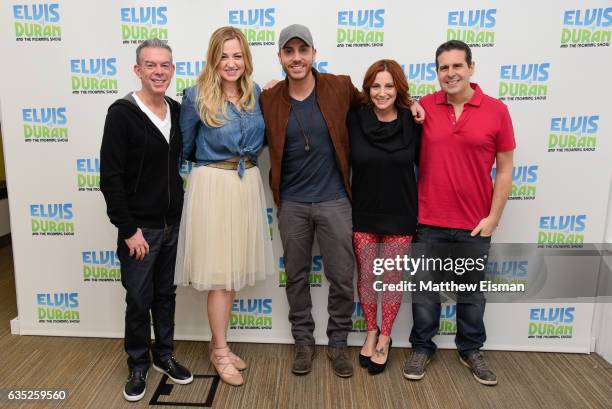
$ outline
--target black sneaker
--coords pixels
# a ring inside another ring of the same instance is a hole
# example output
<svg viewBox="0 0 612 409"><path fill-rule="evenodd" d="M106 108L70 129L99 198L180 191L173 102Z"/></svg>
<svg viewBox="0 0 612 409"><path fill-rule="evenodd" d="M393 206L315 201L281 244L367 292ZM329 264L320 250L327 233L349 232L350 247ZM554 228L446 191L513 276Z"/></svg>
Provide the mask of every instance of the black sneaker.
<svg viewBox="0 0 612 409"><path fill-rule="evenodd" d="M407 360L403 370L403 374L405 378L412 380L419 380L423 378L425 374L425 369L430 360L430 355L426 353L417 351L413 351L410 358Z"/></svg>
<svg viewBox="0 0 612 409"><path fill-rule="evenodd" d="M155 370L168 376L174 383L179 384L190 384L193 380L193 376L189 370L177 362L172 356L165 361L161 362L154 362L153 367Z"/></svg>
<svg viewBox="0 0 612 409"><path fill-rule="evenodd" d="M467 356L460 356L460 362L467 367L470 368L475 379L480 383L484 385L493 386L497 385L497 379L495 374L490 368L481 352L477 351Z"/></svg>
<svg viewBox="0 0 612 409"><path fill-rule="evenodd" d="M143 398L146 392L147 369L130 369L129 375L128 379L124 388L123 395L126 400L132 402L138 401Z"/></svg>

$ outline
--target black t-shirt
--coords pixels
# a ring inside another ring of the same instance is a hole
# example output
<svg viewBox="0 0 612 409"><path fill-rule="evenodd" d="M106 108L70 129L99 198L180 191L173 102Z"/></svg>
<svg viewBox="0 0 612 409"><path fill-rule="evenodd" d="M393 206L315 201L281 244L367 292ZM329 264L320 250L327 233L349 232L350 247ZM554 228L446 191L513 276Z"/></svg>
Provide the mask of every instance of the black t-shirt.
<svg viewBox="0 0 612 409"><path fill-rule="evenodd" d="M348 121L351 149L353 226L354 231L394 235L412 235L416 231L417 217L417 189L415 171L420 144L421 126L415 123L409 111L398 108L398 119L389 123L379 122L371 108L367 107L349 113Z"/></svg>
<svg viewBox="0 0 612 409"><path fill-rule="evenodd" d="M283 200L306 203L312 203L338 199L346 196L341 174L336 163L333 145L327 126L316 100L315 90L303 101L291 99L292 106L288 121L283 157L281 167L280 199ZM305 149L306 143L304 132L308 141L309 151Z"/></svg>

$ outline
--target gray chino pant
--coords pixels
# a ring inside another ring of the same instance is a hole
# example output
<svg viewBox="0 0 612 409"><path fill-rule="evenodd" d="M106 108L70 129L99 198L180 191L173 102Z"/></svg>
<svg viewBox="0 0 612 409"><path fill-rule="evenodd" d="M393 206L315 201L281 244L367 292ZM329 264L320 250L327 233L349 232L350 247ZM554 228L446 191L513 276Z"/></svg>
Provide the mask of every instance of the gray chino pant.
<svg viewBox="0 0 612 409"><path fill-rule="evenodd" d="M303 203L283 201L278 211L279 227L284 253L287 281L285 287L289 305L289 319L296 345L315 345L313 333L315 325L311 312L312 305L309 282L312 259L312 249L315 232L323 261L324 273L329 283L328 308L329 317L327 331L330 347L346 346L348 333L352 328L352 317L354 296L353 279L355 264L352 242L352 217L351 204L347 198L316 203Z"/></svg>

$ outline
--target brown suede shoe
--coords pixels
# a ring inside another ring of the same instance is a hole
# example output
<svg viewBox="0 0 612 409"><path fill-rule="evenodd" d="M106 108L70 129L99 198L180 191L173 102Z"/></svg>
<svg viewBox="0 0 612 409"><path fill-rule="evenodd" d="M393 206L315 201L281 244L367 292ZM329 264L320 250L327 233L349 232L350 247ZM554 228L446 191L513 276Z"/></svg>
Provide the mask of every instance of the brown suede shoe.
<svg viewBox="0 0 612 409"><path fill-rule="evenodd" d="M350 358L348 347L331 347L327 346L327 354L328 358L332 361L332 365L334 372L337 376L345 378L353 376L353 364Z"/></svg>
<svg viewBox="0 0 612 409"><path fill-rule="evenodd" d="M312 362L314 358L315 353L315 349L314 345L296 345L295 347L294 358L292 368L292 372L297 375L304 375L308 373L312 370Z"/></svg>

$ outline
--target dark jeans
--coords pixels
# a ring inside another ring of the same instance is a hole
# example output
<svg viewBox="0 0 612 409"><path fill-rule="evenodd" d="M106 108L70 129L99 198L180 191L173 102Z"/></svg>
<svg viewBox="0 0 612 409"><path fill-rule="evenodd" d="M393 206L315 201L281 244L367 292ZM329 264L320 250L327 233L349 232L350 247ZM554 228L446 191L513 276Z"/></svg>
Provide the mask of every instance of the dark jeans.
<svg viewBox="0 0 612 409"><path fill-rule="evenodd" d="M131 368L148 369L150 362L149 350L152 349L154 362L164 360L170 357L173 352L175 302L174 268L176 256L179 223L160 229L142 228L143 235L149 246L149 252L141 262L129 256L129 250L124 240L118 239L118 252L121 264L121 279L126 292L125 337L124 347L128 355L127 365ZM151 315L153 319L155 339L154 345L150 349L151 339Z"/></svg>
<svg viewBox="0 0 612 409"><path fill-rule="evenodd" d="M469 230L436 227L424 225L419 225L413 244L413 257L417 258L423 256L427 258L475 259L481 258L486 263L490 246L491 237L471 237ZM482 347L486 339L486 333L483 319L485 308L485 297L478 287L476 291L456 292L456 320L457 328L455 342L459 353L464 356L471 354ZM432 339L438 331L441 309L439 292L427 291L413 292L412 312L413 316L413 326L410 337L413 350L430 354L435 352L436 346ZM415 280L418 286L421 282L432 281L437 283L453 281L458 284L478 284L485 276L485 268L480 271L467 271L457 275L458 270L447 272L436 270L422 271L416 271Z"/></svg>
<svg viewBox="0 0 612 409"><path fill-rule="evenodd" d="M289 305L289 320L296 345L313 345L315 341L313 334L315 323L311 313L312 305L309 282L312 260L312 249L315 232L323 261L324 273L329 283L327 336L331 347L346 346L348 333L352 330L352 318L354 295L353 279L355 267L355 262L352 244L352 215L351 204L347 198L318 203L303 203L283 201L278 211L279 227L284 252L287 281L285 287Z"/></svg>

